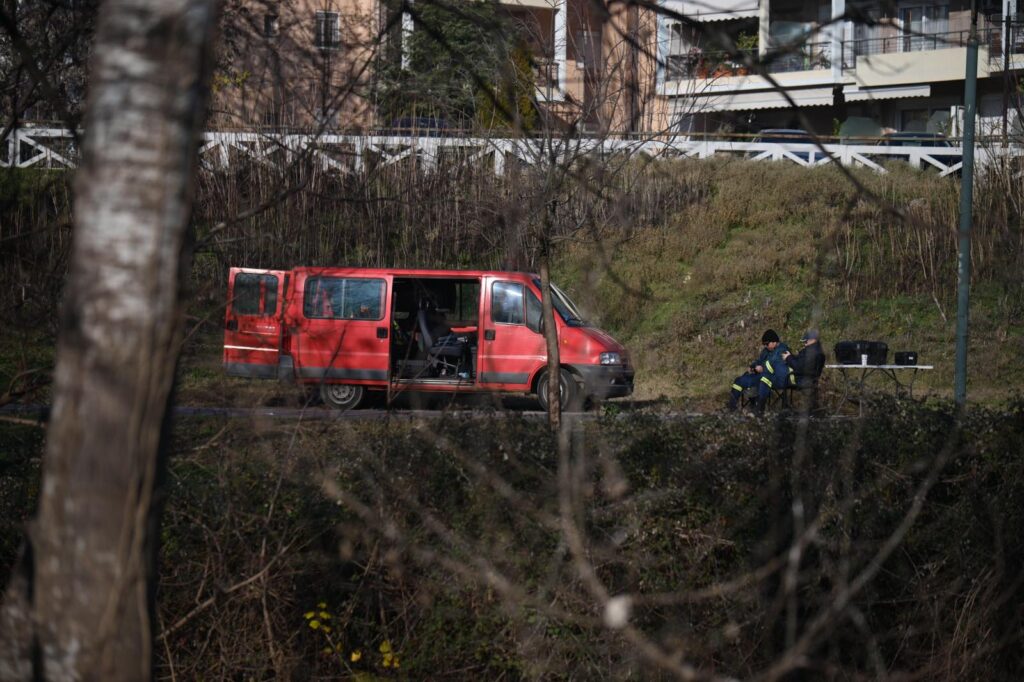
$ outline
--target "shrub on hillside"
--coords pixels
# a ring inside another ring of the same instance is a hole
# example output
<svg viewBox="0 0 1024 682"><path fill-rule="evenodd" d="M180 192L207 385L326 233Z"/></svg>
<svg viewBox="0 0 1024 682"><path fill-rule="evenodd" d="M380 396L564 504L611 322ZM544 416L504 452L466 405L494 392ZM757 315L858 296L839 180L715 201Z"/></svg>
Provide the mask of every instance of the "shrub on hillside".
<svg viewBox="0 0 1024 682"><path fill-rule="evenodd" d="M160 565L160 667L180 677L402 675L413 677L672 677L638 650L637 640L611 628L592 583L597 579L609 595L629 596L628 619L640 637L699 670L746 677L790 661L811 678L905 673L931 679L1012 679L1021 666L1024 534L1024 412L1016 402L1008 412L970 411L959 426L949 408L888 401L873 408L865 420L670 419L655 414L606 417L577 431L572 441L568 489L560 484L557 445L541 422L510 418L290 426L192 421L178 425L169 471ZM4 517L24 516L39 469L29 466L41 445L22 426L0 428L8 468L29 486L5 479ZM577 555L565 532L568 518L580 532L585 554ZM2 546L13 547L16 529L7 527Z"/></svg>
<svg viewBox="0 0 1024 682"><path fill-rule="evenodd" d="M1006 680L1019 665L1022 585L1015 569L1024 559L1018 538L1024 530L1024 475L1019 443L1024 433L1024 414L971 413L959 431L949 409L886 402L861 421L812 422L717 419L667 420L656 415L607 419L576 434L573 447L572 517L585 537L586 560L610 595L631 595L633 623L645 636L703 670L744 677L777 663L863 574L871 576L813 636L806 652L808 672L840 669L870 677L884 671ZM373 651L385 639L401 654L402 670L415 677L471 674L476 677L661 676L629 641L603 626L600 608L565 541L555 444L541 424L513 419L262 432L257 440L231 427L218 448L176 455L165 533L161 611L164 624L175 622L211 593L217 603L177 630L168 642L176 669L228 674L239 668L304 675L344 673L299 620L305 604L321 600L332 606L334 632L345 650ZM347 668L382 672L380 655ZM238 591L223 591L255 574L260 578ZM902 531L917 495L924 504ZM798 563L792 564L794 538L801 539ZM187 437L178 450L194 448L197 438ZM893 537L897 551L883 553Z"/></svg>

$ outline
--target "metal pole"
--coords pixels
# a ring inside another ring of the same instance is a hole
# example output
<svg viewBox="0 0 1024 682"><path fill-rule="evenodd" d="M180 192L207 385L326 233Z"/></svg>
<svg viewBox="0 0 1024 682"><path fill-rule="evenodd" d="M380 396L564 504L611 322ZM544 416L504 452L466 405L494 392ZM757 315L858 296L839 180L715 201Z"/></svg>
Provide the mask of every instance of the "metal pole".
<svg viewBox="0 0 1024 682"><path fill-rule="evenodd" d="M975 0L971 2L971 26L967 49L964 104L964 124L959 233L958 266L958 300L955 361L954 398L957 405L963 406L966 402L968 325L969 317L970 253L970 235L972 220L977 74L978 60L977 5Z"/></svg>
<svg viewBox="0 0 1024 682"><path fill-rule="evenodd" d="M1008 7L1004 2L1004 18L1002 34L1003 68L1003 82L1002 135L1004 148L1008 143L1008 120L1009 98L1009 73L1010 31L1011 25L1010 16L1008 12Z"/></svg>

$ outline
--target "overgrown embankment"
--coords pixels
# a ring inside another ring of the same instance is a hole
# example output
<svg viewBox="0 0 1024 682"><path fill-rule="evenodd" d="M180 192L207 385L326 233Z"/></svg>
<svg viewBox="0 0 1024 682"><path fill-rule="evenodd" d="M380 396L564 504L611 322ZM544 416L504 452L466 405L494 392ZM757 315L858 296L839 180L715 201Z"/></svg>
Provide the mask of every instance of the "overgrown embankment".
<svg viewBox="0 0 1024 682"><path fill-rule="evenodd" d="M543 422L512 417L369 423L187 420L176 425L170 458L160 564L159 615L164 633L154 648L162 673L188 679L252 678L305 679L366 674L414 679L668 679L672 674L645 657L640 643L648 639L673 661L725 676L750 677L787 661L797 666L788 679L849 679L900 676L939 680L1014 680L1021 670L1024 545L1024 412L1017 402L1007 414L974 410L958 429L949 410L888 403L876 406L866 421L812 421L607 415L574 431L570 467L560 478L557 449ZM0 424L0 519L21 519L34 498L40 440L36 429ZM625 597L633 633L609 628L602 592ZM4 568L9 567L19 528L9 520L0 546Z"/></svg>
<svg viewBox="0 0 1024 682"><path fill-rule="evenodd" d="M576 245L563 269L588 307L634 351L646 395L682 396L704 407L717 399L748 357L754 356L762 329L774 327L796 348L801 331L810 326L820 327L827 350L840 339L876 339L888 342L891 351L914 350L936 370L918 379L932 393L947 397L952 382L956 303L956 238L958 186L952 181L893 165L889 175L855 172L859 190L835 168L804 169L782 164L722 163L709 166L679 165L679 181L695 199L667 215L663 222L638 228L610 246ZM1015 273L1024 250L1024 233L1014 193L1005 192L995 171L980 181L972 246L972 285L970 376L972 398L988 400L1004 396L1024 378L1018 358L1023 349L1024 287ZM673 171L652 165L650 173Z"/></svg>
<svg viewBox="0 0 1024 682"><path fill-rule="evenodd" d="M645 162L612 158L601 164L579 164L557 178L520 167L497 179L484 168L456 164L428 176L411 166L380 167L363 176L334 176L306 166L280 174L267 167L238 165L231 174L203 174L196 213L190 313L197 327L184 363L187 400L193 383L203 388L219 369L219 325L227 268L233 265L275 268L310 265L453 267L534 269L544 225L556 246L556 276L595 320L629 345L638 368L638 398L666 397L706 408L720 402L731 379L754 352L763 327L776 327L792 343L808 325L820 326L827 346L843 338L882 339L894 350L914 350L937 370L920 378L920 385L941 396L950 394L955 322L957 181L894 165L888 175L856 170L853 182L836 168L806 169L787 164L728 161ZM973 251L972 337L969 390L972 398L996 403L1024 378L1019 363L1024 296L1017 266L1023 254L1021 220L1024 192L1011 173L993 169L978 180ZM56 173L4 171L0 204L3 211L0 304L9 330L52 329L69 243L67 178ZM30 360L4 359L4 380Z"/></svg>

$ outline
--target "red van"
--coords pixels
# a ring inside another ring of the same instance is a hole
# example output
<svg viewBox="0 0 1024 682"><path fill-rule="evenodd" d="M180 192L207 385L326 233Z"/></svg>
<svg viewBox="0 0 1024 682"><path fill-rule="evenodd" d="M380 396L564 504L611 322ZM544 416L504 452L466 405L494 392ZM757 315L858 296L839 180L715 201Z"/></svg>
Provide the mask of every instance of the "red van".
<svg viewBox="0 0 1024 682"><path fill-rule="evenodd" d="M224 367L231 376L283 379L318 385L323 402L335 408L352 409L362 402L368 390L388 391L390 396L407 389L418 391L534 393L546 408L546 391L538 391L546 375L547 357L541 319L540 279L535 275L515 272L415 270L299 267L285 272L232 267L229 276L224 348ZM552 285L562 367L561 402L566 409L580 409L589 400L631 395L634 373L625 348L606 333L588 324L568 296Z"/></svg>

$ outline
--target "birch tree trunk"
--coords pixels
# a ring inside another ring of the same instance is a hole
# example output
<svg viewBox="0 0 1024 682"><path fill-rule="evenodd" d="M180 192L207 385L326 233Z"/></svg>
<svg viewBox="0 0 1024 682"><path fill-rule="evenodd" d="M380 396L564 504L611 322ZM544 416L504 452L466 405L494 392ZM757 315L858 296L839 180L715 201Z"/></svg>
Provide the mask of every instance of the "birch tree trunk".
<svg viewBox="0 0 1024 682"><path fill-rule="evenodd" d="M181 283L187 264L182 256L190 213L197 139L205 118L212 39L216 24L217 0L110 0L101 7L91 72L82 165L76 175L73 257L62 308L52 410L47 435L39 508L0 614L0 679L95 680L149 679L150 675L156 543L159 525L154 503L161 440L182 334Z"/></svg>
<svg viewBox="0 0 1024 682"><path fill-rule="evenodd" d="M547 391L548 401L548 415L550 428L557 433L561 429L562 411L560 391L560 349L558 343L558 335L552 298L550 282L550 232L542 236L543 241L540 258L540 274L542 294L542 315L548 360L547 365L547 385L538 385L538 391Z"/></svg>

